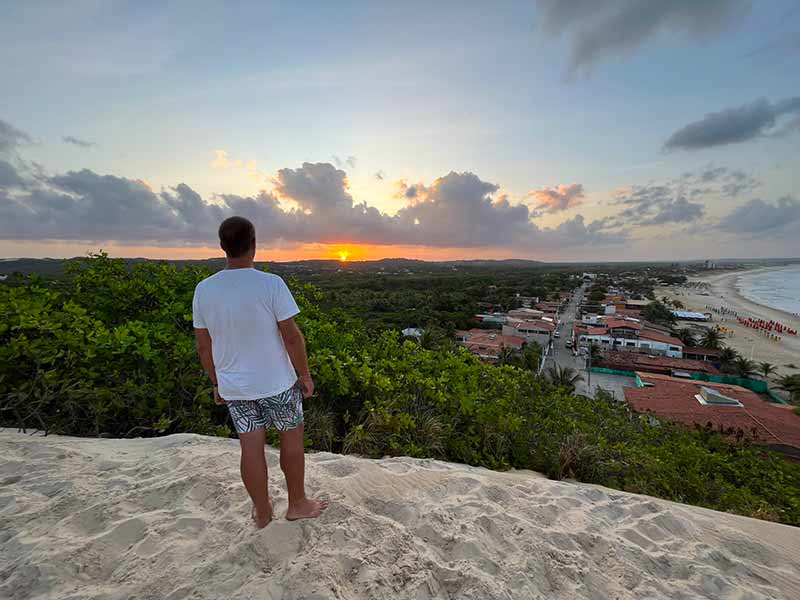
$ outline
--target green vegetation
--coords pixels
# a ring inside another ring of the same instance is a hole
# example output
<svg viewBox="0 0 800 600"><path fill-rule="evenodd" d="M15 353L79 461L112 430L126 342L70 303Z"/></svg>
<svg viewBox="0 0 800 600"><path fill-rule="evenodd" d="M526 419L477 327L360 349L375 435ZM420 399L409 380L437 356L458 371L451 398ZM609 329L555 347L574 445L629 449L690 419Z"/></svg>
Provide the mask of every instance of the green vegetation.
<svg viewBox="0 0 800 600"><path fill-rule="evenodd" d="M770 375L776 372L777 367L769 362L759 362L758 365L758 370L761 375L766 381Z"/></svg>
<svg viewBox="0 0 800 600"><path fill-rule="evenodd" d="M673 325L677 319L671 311L671 309L661 302L656 300L645 306L642 312L642 316L644 319L653 323L669 326Z"/></svg>
<svg viewBox="0 0 800 600"><path fill-rule="evenodd" d="M718 328L714 327L712 328L707 328L701 339L701 346L713 349L719 349L724 348L723 335Z"/></svg>
<svg viewBox="0 0 800 600"><path fill-rule="evenodd" d="M499 469L512 467L538 470L553 478L569 478L800 526L800 466L766 450L749 445L732 431L723 435L708 428L687 429L631 413L625 405L602 393L594 401L574 395L567 386L537 376L523 365L489 365L432 334L426 342L404 339L395 331L372 331L340 309L320 307L329 303L314 286L291 284L303 313L297 318L306 336L318 395L307 402L308 445L313 448L359 453L370 456L399 455L436 458ZM0 287L0 424L85 436L148 436L184 431L231 436L225 408L213 405L211 390L195 355L190 311L193 286L209 272L201 268L142 262L129 271L124 263L100 255L75 263L57 283L31 277Z"/></svg>
<svg viewBox="0 0 800 600"><path fill-rule="evenodd" d="M562 367L558 365L548 368L548 378L556 387L567 390L572 394L575 390L576 384L584 379L583 377L572 368L568 367Z"/></svg>
<svg viewBox="0 0 800 600"><path fill-rule="evenodd" d="M677 339L678 339L687 347L692 347L697 346L697 341L692 332L689 328L683 327L685 328L675 329L674 328L673 333Z"/></svg>
<svg viewBox="0 0 800 600"><path fill-rule="evenodd" d="M800 403L800 375L794 374L796 375L786 375L781 377L777 382L777 388L788 392L792 403Z"/></svg>

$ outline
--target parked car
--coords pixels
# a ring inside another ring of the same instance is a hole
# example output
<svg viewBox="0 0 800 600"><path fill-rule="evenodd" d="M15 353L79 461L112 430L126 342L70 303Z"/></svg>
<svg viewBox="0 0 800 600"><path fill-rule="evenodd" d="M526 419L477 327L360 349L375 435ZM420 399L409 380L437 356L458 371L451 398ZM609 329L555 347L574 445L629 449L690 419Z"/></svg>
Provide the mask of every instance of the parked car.
<svg viewBox="0 0 800 600"><path fill-rule="evenodd" d="M568 348L572 348L573 345L572 340L567 340L565 344L566 347Z"/></svg>
<svg viewBox="0 0 800 600"><path fill-rule="evenodd" d="M555 330L554 335L555 338L559 338L560 336L560 332Z"/></svg>

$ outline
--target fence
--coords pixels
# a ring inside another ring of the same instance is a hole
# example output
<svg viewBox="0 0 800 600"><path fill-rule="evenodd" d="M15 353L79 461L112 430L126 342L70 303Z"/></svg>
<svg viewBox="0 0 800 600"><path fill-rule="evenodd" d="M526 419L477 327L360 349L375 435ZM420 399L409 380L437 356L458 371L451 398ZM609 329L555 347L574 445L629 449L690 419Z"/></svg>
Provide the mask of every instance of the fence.
<svg viewBox="0 0 800 600"><path fill-rule="evenodd" d="M591 367L589 371L593 372L611 374L630 377L635 377L636 373L633 371L622 370L602 367Z"/></svg>

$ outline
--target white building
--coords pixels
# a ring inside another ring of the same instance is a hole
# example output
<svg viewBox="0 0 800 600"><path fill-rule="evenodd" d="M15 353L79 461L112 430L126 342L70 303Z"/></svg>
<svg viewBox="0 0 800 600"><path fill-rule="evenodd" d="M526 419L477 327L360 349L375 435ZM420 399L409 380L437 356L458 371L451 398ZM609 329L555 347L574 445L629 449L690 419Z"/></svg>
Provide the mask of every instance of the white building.
<svg viewBox="0 0 800 600"><path fill-rule="evenodd" d="M581 328L576 331L577 342L580 347L586 347L595 344L605 349L632 351L678 358L682 358L684 345L680 340L662 332L645 328L637 321L625 319L606 319L600 323Z"/></svg>
<svg viewBox="0 0 800 600"><path fill-rule="evenodd" d="M523 338L527 342L535 341L544 348L547 348L551 340L556 327L553 322L542 320L531 320L525 321L517 319L509 319L503 327L502 331L503 335L517 336Z"/></svg>

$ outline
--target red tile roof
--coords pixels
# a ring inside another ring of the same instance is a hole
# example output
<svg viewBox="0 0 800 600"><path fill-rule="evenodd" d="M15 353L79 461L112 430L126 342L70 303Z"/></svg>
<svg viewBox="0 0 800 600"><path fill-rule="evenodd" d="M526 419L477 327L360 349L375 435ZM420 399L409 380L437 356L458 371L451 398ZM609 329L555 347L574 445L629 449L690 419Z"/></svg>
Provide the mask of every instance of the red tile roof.
<svg viewBox="0 0 800 600"><path fill-rule="evenodd" d="M755 440L761 443L786 445L800 448L800 416L789 413L781 406L763 401L757 394L740 386L681 379L658 374L637 372L641 380L652 385L639 388L624 388L625 399L636 412L650 412L668 420L689 425L696 424L703 425L710 423L716 427L740 429L750 438L755 431ZM742 403L743 407L702 405L695 397L702 387L711 388Z"/></svg>
<svg viewBox="0 0 800 600"><path fill-rule="evenodd" d="M721 350L719 349L704 347L694 346L689 347L685 347L684 352L687 353L698 354L702 354L710 356L718 356L721 354Z"/></svg>
<svg viewBox="0 0 800 600"><path fill-rule="evenodd" d="M625 327L634 329L638 330L642 328L641 324L635 321L624 319L615 318L606 318L604 321L605 326L609 328L618 328Z"/></svg>
<svg viewBox="0 0 800 600"><path fill-rule="evenodd" d="M720 371L708 362L663 356L653 356L646 354L627 351L623 352L609 350L605 352L598 366L605 366L611 368L621 368L625 370L638 370L650 372L660 372L674 370L694 372L702 372L719 375Z"/></svg>
<svg viewBox="0 0 800 600"><path fill-rule="evenodd" d="M521 320L517 319L509 319L506 323L510 326L516 328L527 325L533 325L549 331L555 330L555 325L553 322L536 319Z"/></svg>
<svg viewBox="0 0 800 600"><path fill-rule="evenodd" d="M676 346L682 347L685 345L680 340L676 338L657 331L654 331L649 329L645 329L640 332L639 337L642 339L665 343Z"/></svg>
<svg viewBox="0 0 800 600"><path fill-rule="evenodd" d="M497 356L503 347L509 347L520 350L526 341L523 337L508 335L503 335L497 330L472 329L467 331L462 330L456 331L456 337L465 338L462 344L473 353L490 356Z"/></svg>

